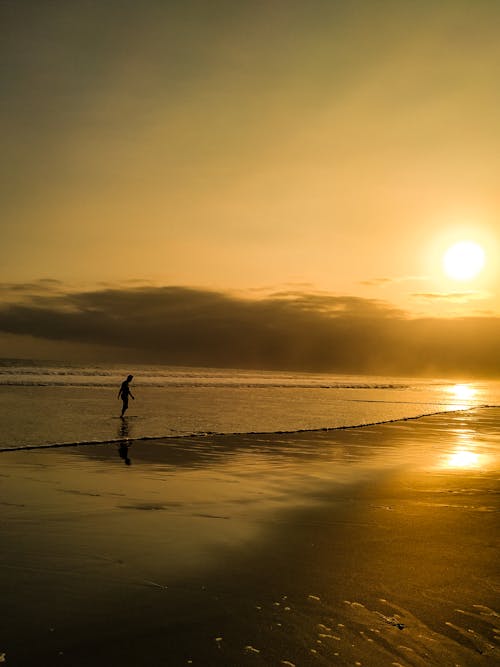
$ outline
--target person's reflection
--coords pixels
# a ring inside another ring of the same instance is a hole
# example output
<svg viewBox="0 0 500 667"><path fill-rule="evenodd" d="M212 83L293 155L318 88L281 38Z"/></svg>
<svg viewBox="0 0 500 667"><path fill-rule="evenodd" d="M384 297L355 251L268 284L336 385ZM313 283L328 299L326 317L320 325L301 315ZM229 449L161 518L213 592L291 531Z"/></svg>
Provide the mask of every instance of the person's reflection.
<svg viewBox="0 0 500 667"><path fill-rule="evenodd" d="M118 454L120 458L124 460L125 465L130 466L132 462L129 456L129 450L130 446L129 442L130 436L129 424L126 418L122 418L118 431L118 436L120 439L118 446Z"/></svg>

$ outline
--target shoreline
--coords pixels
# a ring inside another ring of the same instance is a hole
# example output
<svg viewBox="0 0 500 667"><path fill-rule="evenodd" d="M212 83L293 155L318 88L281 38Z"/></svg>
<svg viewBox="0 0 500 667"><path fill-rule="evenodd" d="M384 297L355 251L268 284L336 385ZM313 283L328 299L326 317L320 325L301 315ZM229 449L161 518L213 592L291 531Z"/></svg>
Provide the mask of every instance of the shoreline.
<svg viewBox="0 0 500 667"><path fill-rule="evenodd" d="M8 664L119 665L296 665L463 665L490 665L498 658L498 614L497 528L499 508L500 408L476 408L357 427L287 433L209 435L127 442L128 466L116 443L41 448L23 457L22 450L2 452L0 503L3 532L0 574L4 608L10 610L0 634L0 650Z"/></svg>
<svg viewBox="0 0 500 667"><path fill-rule="evenodd" d="M137 442L172 440L182 440L203 437L221 437L291 435L306 433L316 433L359 429L413 420L418 420L428 417L472 411L477 410L498 409L500 406L485 404L447 410L441 410L417 415L357 424L306 429L282 430L271 431L225 432L212 431L183 434L130 437L91 441L54 443L31 445L21 445L13 447L0 447L0 453L22 451L76 447L115 444L125 441ZM123 419L126 423L127 416Z"/></svg>

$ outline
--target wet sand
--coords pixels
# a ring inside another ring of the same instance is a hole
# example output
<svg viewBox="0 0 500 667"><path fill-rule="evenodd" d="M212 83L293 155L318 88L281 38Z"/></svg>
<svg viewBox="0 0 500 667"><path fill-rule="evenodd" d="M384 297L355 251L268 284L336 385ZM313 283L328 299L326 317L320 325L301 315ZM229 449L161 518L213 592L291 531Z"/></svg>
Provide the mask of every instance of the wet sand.
<svg viewBox="0 0 500 667"><path fill-rule="evenodd" d="M500 408L488 408L347 430L286 434L185 438L0 453L0 505L2 536L0 575L3 619L0 630L0 656L11 665L171 665L272 665L404 665L493 665L499 663L498 566Z"/></svg>

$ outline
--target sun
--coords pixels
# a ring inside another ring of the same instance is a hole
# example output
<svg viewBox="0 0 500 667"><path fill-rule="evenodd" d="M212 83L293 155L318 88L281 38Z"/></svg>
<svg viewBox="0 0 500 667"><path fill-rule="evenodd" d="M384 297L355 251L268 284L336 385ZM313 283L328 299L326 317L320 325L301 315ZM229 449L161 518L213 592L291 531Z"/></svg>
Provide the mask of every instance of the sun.
<svg viewBox="0 0 500 667"><path fill-rule="evenodd" d="M451 278L457 280L468 280L473 278L481 272L485 262L485 254L483 248L478 244L472 241L461 241L448 248L443 257L443 267L446 274Z"/></svg>

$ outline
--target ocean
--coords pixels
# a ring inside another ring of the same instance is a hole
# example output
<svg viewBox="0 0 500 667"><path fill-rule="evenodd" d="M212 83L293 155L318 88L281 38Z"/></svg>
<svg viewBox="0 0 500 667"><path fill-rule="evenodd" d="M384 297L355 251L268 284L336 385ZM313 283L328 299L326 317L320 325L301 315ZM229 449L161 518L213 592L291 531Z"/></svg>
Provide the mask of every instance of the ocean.
<svg viewBox="0 0 500 667"><path fill-rule="evenodd" d="M209 368L191 368L164 366L83 365L22 359L1 359L0 364L0 448L9 449L38 446L119 441L125 439L160 438L213 433L266 433L350 427L484 405L500 405L500 382L470 382L439 379L405 378ZM120 384L130 372L135 376L131 386L136 401L131 401L126 420L119 419L121 404L117 397Z"/></svg>
<svg viewBox="0 0 500 667"><path fill-rule="evenodd" d="M430 379L228 369L155 366L82 365L32 360L0 359L0 449L119 441L125 439L161 438L213 433L266 433L351 427L485 405L500 405L500 381L456 381L439 378ZM119 419L121 404L117 397L120 384L129 373L135 375L130 387L136 400L131 402L126 419Z"/></svg>

